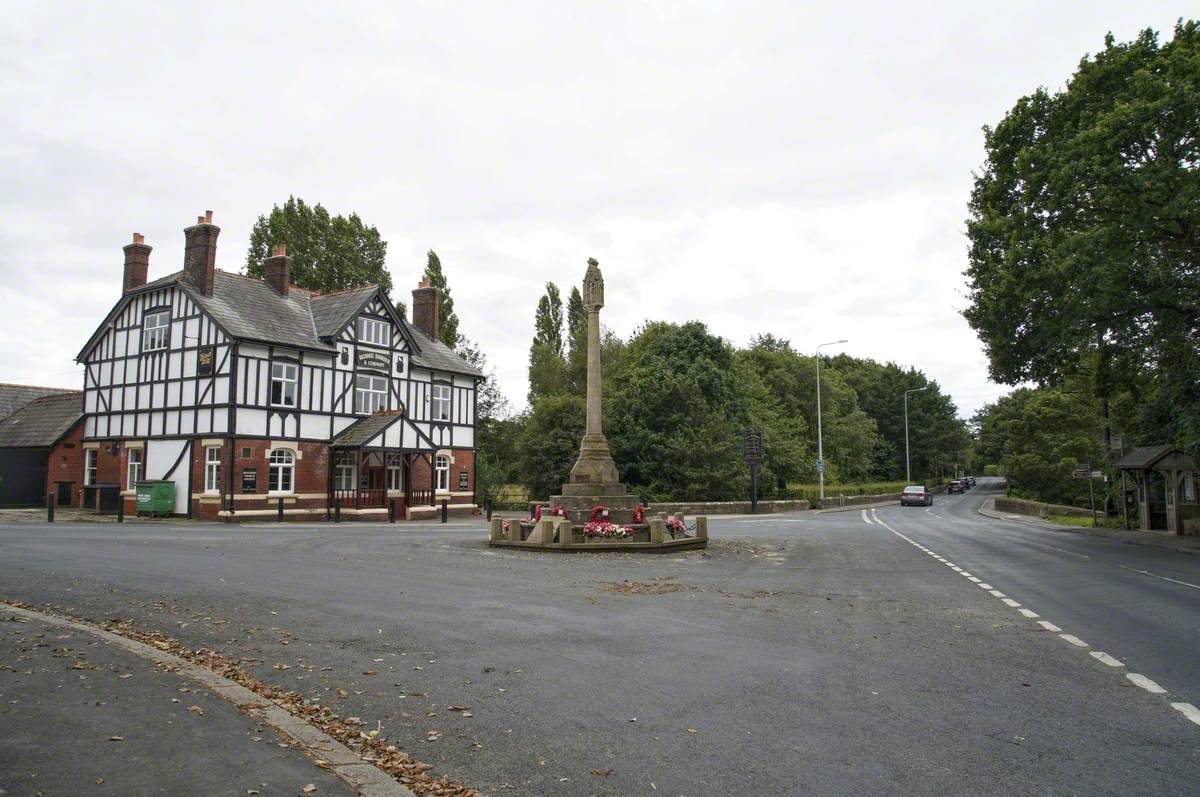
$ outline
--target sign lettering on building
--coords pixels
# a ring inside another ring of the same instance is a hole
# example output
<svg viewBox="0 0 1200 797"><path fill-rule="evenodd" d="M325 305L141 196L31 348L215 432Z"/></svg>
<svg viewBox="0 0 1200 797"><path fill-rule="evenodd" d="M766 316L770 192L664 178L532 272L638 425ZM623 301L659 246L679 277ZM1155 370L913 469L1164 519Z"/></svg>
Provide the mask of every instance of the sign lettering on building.
<svg viewBox="0 0 1200 797"><path fill-rule="evenodd" d="M257 484L257 470L254 468L242 468L241 493L255 493Z"/></svg>
<svg viewBox="0 0 1200 797"><path fill-rule="evenodd" d="M458 486L459 491L467 491L469 488L469 475L467 470L464 469L460 471Z"/></svg>
<svg viewBox="0 0 1200 797"><path fill-rule="evenodd" d="M389 371L391 364L389 358L386 354L369 351L359 350L357 353L357 367L362 368Z"/></svg>

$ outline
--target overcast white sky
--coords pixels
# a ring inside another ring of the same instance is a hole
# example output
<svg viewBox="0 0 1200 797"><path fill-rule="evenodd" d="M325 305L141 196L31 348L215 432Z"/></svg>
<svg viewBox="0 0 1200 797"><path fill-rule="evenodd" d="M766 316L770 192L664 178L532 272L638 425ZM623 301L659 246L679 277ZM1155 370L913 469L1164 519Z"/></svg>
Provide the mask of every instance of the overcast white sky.
<svg viewBox="0 0 1200 797"><path fill-rule="evenodd" d="M790 339L800 351L842 337L850 354L916 366L943 384L965 416L1007 390L988 382L981 346L959 313L965 303L965 218L972 171L982 162L981 124L997 122L1017 98L1040 85L1060 87L1084 53L1101 49L1106 31L1125 41L1147 26L1169 36L1175 20L1196 7L1184 2L826 3L379 3L0 3L0 381L78 387L83 379L72 358L120 294L123 246L137 230L153 245L151 280L181 267L184 227L207 208L222 228L217 267L241 270L255 217L293 194L337 212L357 212L386 238L397 296L409 300L429 247L441 255L465 335L481 342L510 400L523 405L534 305L547 279L564 288L583 278L587 256L599 258L608 285L604 324L625 337L645 319L699 320L739 346L761 331Z"/></svg>

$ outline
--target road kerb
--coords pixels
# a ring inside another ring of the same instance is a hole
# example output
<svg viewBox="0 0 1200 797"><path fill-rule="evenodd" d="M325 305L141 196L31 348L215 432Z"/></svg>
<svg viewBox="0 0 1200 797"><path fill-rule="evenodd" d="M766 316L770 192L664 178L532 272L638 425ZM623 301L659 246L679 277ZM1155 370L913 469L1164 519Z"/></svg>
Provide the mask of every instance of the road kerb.
<svg viewBox="0 0 1200 797"><path fill-rule="evenodd" d="M382 770L365 761L352 750L304 720L267 701L234 681L152 646L76 620L72 620L5 603L0 603L4 611L36 621L93 635L140 657L171 666L177 673L200 683L255 718L263 721L294 741L310 756L328 763L331 771L363 797L416 797L414 793ZM249 703L251 697L258 702Z"/></svg>

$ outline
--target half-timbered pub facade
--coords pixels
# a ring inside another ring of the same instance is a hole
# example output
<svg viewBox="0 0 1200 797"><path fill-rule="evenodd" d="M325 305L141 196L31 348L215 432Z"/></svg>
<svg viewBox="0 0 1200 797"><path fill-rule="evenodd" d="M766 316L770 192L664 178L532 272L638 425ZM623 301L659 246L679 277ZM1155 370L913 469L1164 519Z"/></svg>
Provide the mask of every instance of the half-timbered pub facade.
<svg viewBox="0 0 1200 797"><path fill-rule="evenodd" d="M398 314L388 296L375 284L331 294L317 294L290 284L291 259L280 246L264 262L264 280L215 269L218 228L209 212L185 230L184 269L148 283L149 247L138 233L125 248L123 294L76 358L84 367L81 483L85 491L106 489L131 512L135 511L135 485L144 479L174 482L174 514L210 519L274 518L311 519L327 516L335 508L345 518L384 518L392 505L400 517L430 516L444 499L458 512L473 508L476 389L481 373L437 339L438 295L426 282L413 291L412 324Z"/></svg>

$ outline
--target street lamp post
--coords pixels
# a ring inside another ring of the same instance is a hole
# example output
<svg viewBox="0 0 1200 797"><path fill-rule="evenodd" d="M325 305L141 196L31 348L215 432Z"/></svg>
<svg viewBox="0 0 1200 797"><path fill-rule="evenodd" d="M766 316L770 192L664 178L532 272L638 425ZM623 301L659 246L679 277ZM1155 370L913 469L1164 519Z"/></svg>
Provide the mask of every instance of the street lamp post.
<svg viewBox="0 0 1200 797"><path fill-rule="evenodd" d="M821 413L820 372L820 349L826 346L835 345L846 343L846 339L823 343L816 347L816 385L818 440L818 460L819 498L823 503L824 497L824 466Z"/></svg>
<svg viewBox="0 0 1200 797"><path fill-rule="evenodd" d="M928 390L929 386L914 389L906 390L904 394L905 431L906 467L906 481L911 483L910 453L909 444L908 400L909 395L913 393Z"/></svg>

